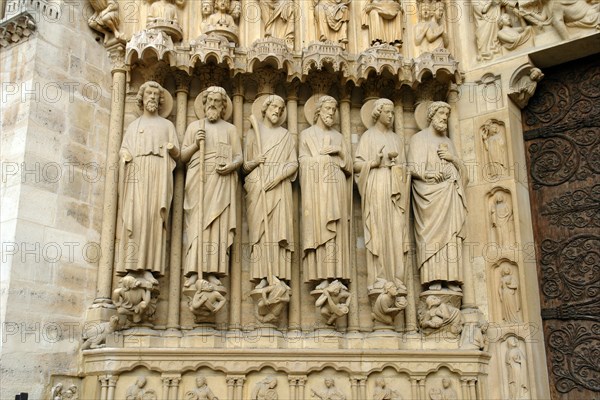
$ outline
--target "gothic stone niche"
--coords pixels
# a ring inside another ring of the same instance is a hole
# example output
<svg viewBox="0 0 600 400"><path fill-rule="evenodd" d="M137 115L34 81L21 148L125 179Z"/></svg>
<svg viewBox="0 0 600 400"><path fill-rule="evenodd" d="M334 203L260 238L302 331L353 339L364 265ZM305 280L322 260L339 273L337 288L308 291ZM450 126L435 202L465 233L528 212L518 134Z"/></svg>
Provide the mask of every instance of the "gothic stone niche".
<svg viewBox="0 0 600 400"><path fill-rule="evenodd" d="M468 393L462 393L462 391L458 374L451 371L445 367L441 367L440 369L427 375L425 384L426 398L432 400L455 400L468 398Z"/></svg>
<svg viewBox="0 0 600 400"><path fill-rule="evenodd" d="M118 380L115 391L115 399L138 400L157 400L161 393L162 383L160 375L156 372L150 371L144 368L140 367L126 374L121 375Z"/></svg>
<svg viewBox="0 0 600 400"><path fill-rule="evenodd" d="M184 373L181 377L179 392L185 400L216 400L208 394L212 393L213 396L219 399L227 399L228 397L226 379L225 375L221 372L215 371L207 367L202 367L195 371Z"/></svg>
<svg viewBox="0 0 600 400"><path fill-rule="evenodd" d="M405 373L399 373L394 368L388 367L383 370L383 371L370 374L367 380L367 399L380 400L391 400L410 399L411 385L409 376Z"/></svg>
<svg viewBox="0 0 600 400"><path fill-rule="evenodd" d="M269 399L275 400L279 399L283 400L289 398L289 387L288 378L286 374L282 372L277 372L272 368L268 367L260 370L260 371L251 373L246 376L246 380L244 384L244 399L258 400Z"/></svg>

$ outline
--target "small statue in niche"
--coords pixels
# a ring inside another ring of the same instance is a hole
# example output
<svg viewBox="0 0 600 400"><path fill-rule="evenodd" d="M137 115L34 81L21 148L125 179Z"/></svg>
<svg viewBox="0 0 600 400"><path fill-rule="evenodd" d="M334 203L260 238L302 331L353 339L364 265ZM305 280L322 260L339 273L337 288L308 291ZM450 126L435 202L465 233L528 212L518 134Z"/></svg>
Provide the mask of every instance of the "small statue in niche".
<svg viewBox="0 0 600 400"><path fill-rule="evenodd" d="M104 43L106 45L112 33L116 39L123 40L125 39L124 34L119 31L120 20L119 11L119 6L117 0L88 0L94 11L90 18L88 20L88 25L93 29L103 34L104 34Z"/></svg>
<svg viewBox="0 0 600 400"><path fill-rule="evenodd" d="M417 248L417 257L420 273L421 283L433 291L441 290L444 285L451 291L460 292L462 281L462 247L465 236L464 227L467 213L465 189L468 182L467 171L448 135L448 120L451 106L444 102L434 102L428 107L427 118L429 126L411 137L407 163L411 167L414 217L414 229Z"/></svg>
<svg viewBox="0 0 600 400"><path fill-rule="evenodd" d="M125 276L119 280L119 285L113 292L113 302L116 307L119 317L118 328L126 328L130 326L132 321L135 324L153 320L156 308L159 289L158 288L158 282L148 270L143 272L132 272Z"/></svg>
<svg viewBox="0 0 600 400"><path fill-rule="evenodd" d="M238 176L236 172L243 162L241 143L234 126L222 118L231 111L231 106L224 88L213 86L205 90L201 95L205 117L190 124L185 133L181 156L181 161L187 165L184 204L185 230L187 238L184 248L184 274L187 278L183 287L192 288L198 279L205 279L216 287L221 286L219 278L229 275L229 255L236 228L236 193Z"/></svg>
<svg viewBox="0 0 600 400"><path fill-rule="evenodd" d="M507 369L509 400L525 399L529 398L527 380L527 368L525 355L519 347L519 340L514 336L512 336L507 339L507 349L505 359L505 364Z"/></svg>
<svg viewBox="0 0 600 400"><path fill-rule="evenodd" d="M181 7L185 4L185 0L148 0L153 2L150 7L147 17L147 23L150 23L154 21L159 20L168 21L172 23L178 23L178 13L177 6Z"/></svg>
<svg viewBox="0 0 600 400"><path fill-rule="evenodd" d="M515 245L514 220L513 212L510 195L506 192L502 190L498 190L491 198L490 213L490 217L494 235L494 239L499 247L504 248Z"/></svg>
<svg viewBox="0 0 600 400"><path fill-rule="evenodd" d="M508 166L507 155L507 150L504 131L504 124L496 119L490 119L481 127L480 132L486 153L487 163L485 170L489 176L489 177L494 178L505 175Z"/></svg>
<svg viewBox="0 0 600 400"><path fill-rule="evenodd" d="M259 283L257 289L265 287L274 275L281 280L289 280L291 276L291 262L294 249L293 242L293 221L289 217L292 213L292 183L296 177L298 166L294 139L287 129L281 127L285 114L285 102L280 96L272 95L266 98L261 106L262 117L260 123L255 116L251 117L252 127L246 135L244 157L244 170L247 174L244 185L246 196L250 243L252 247L251 260L251 275L253 280Z"/></svg>
<svg viewBox="0 0 600 400"><path fill-rule="evenodd" d="M425 301L427 309L420 317L420 324L425 335L430 335L434 333L440 333L447 332L454 336L458 336L462 332L463 320L460 310L448 302L444 302L437 296L433 295L429 295Z"/></svg>
<svg viewBox="0 0 600 400"><path fill-rule="evenodd" d="M517 323L521 322L520 311L521 313L518 288L518 279L513 275L511 267L509 265L505 265L501 271L500 284L498 290L499 299L502 305L502 321L510 323Z"/></svg>
<svg viewBox="0 0 600 400"><path fill-rule="evenodd" d="M401 311L405 309L407 305L406 294L406 287L400 282L397 283L380 280L372 287L368 288L369 294L373 293L377 291L381 293L376 298L373 304L371 316L374 321L386 325L393 325L394 317ZM382 286L379 291L377 289Z"/></svg>
<svg viewBox="0 0 600 400"><path fill-rule="evenodd" d="M201 322L206 318L219 312L226 303L226 298L222 295L225 293L225 289L221 283L221 282L213 278L213 283L203 279L200 279L195 282L196 291L189 304L190 311L196 316L196 323Z"/></svg>
<svg viewBox="0 0 600 400"><path fill-rule="evenodd" d="M356 152L354 163L355 178L361 196L365 243L367 250L367 260L368 284L373 285L379 279L392 282L405 280L404 255L405 215L407 200L410 196L410 188L406 174L404 147L402 137L393 131L394 113L394 103L387 99L379 99L374 102L370 121L364 121L369 129L361 136Z"/></svg>
<svg viewBox="0 0 600 400"><path fill-rule="evenodd" d="M157 400L156 392L152 389L145 389L147 382L146 378L143 375L137 378L136 382L127 389L126 396L126 400Z"/></svg>
<svg viewBox="0 0 600 400"><path fill-rule="evenodd" d="M270 37L284 39L288 48L292 49L294 45L295 25L295 6L292 0L263 0L258 3L261 10L261 15L264 25L265 37Z"/></svg>
<svg viewBox="0 0 600 400"><path fill-rule="evenodd" d="M262 380L256 383L252 392L251 396L251 400L278 400L278 395L276 389L277 385L277 381L276 377L272 376L267 376Z"/></svg>
<svg viewBox="0 0 600 400"><path fill-rule="evenodd" d="M385 379L380 377L375 381L375 385L373 395L373 400L403 400L397 390L393 390L388 387L387 386Z"/></svg>
<svg viewBox="0 0 600 400"><path fill-rule="evenodd" d="M90 324L85 326L82 336L83 342L81 346L81 350L101 348L106 346L106 341L109 335L115 332L119 327L119 317L116 315L112 315L109 321L102 322L95 324Z"/></svg>
<svg viewBox="0 0 600 400"><path fill-rule="evenodd" d="M513 50L527 42L533 34L533 28L529 26L514 27L510 15L506 13L503 13L498 21L499 28L498 37L499 43L508 50Z"/></svg>
<svg viewBox="0 0 600 400"><path fill-rule="evenodd" d="M399 0L367 0L362 12L362 26L368 28L369 38L369 42L371 46L387 44L400 47L402 43L402 14L403 10Z"/></svg>
<svg viewBox="0 0 600 400"><path fill-rule="evenodd" d="M421 11L420 15L421 19L415 28L415 42L417 46L420 46L421 52L431 52L436 49L441 48L447 48L449 41L445 19L445 8L443 1L438 0L433 2L423 1L420 3Z"/></svg>
<svg viewBox="0 0 600 400"><path fill-rule="evenodd" d="M198 375L196 378L196 389L191 390L187 392L185 396L187 400L220 400L213 393L211 389L208 386L206 378L202 375Z"/></svg>
<svg viewBox="0 0 600 400"><path fill-rule="evenodd" d="M335 387L335 382L333 378L325 378L324 381L325 387L322 391L318 391L311 387L311 396L317 398L321 400L345 400L346 396L340 391Z"/></svg>
<svg viewBox="0 0 600 400"><path fill-rule="evenodd" d="M202 0L202 11L204 18L202 25L203 32L207 34L213 33L221 34L231 42L238 43L238 38L239 28L237 24L241 13L241 4L239 1L221 0Z"/></svg>
<svg viewBox="0 0 600 400"><path fill-rule="evenodd" d="M318 286L313 293L320 294L315 304L316 308L320 308L320 313L326 320L328 325L333 325L338 318L345 316L349 312L350 294L347 287L339 281L336 280L326 286L322 284Z"/></svg>
<svg viewBox="0 0 600 400"><path fill-rule="evenodd" d="M299 138L299 153L302 214L302 242L304 278L306 282L319 282L321 290L328 286L330 280L350 280L350 265L349 202L349 188L347 179L352 173L352 159L343 136L333 128L337 102L333 97L323 96L318 99L314 116L312 122L313 126L302 131Z"/></svg>
<svg viewBox="0 0 600 400"><path fill-rule="evenodd" d="M520 108L524 108L528 104L529 100L535 92L538 82L543 79L544 75L539 68L531 68L528 74L521 77L511 89L509 96Z"/></svg>
<svg viewBox="0 0 600 400"><path fill-rule="evenodd" d="M450 379L446 378L442 378L442 388L432 388L429 392L429 396L431 400L458 400L458 396L455 390L451 386L452 383Z"/></svg>
<svg viewBox="0 0 600 400"><path fill-rule="evenodd" d="M136 98L138 107L143 111L143 115L135 120L127 127L120 150L122 172L119 184L118 250L115 269L117 275L125 277L120 280L120 287L114 291L113 296L121 315L130 315L135 323L154 314L153 304L158 294L158 277L164 275L167 259L167 230L173 193L173 172L179 153L179 144L174 124L162 116L159 112L168 114L171 97L157 82L150 81L141 85Z"/></svg>
<svg viewBox="0 0 600 400"><path fill-rule="evenodd" d="M315 21L317 28L317 37L320 42L329 41L335 43L339 43L344 49L348 42L348 32L349 10L350 0L314 0L314 5Z"/></svg>

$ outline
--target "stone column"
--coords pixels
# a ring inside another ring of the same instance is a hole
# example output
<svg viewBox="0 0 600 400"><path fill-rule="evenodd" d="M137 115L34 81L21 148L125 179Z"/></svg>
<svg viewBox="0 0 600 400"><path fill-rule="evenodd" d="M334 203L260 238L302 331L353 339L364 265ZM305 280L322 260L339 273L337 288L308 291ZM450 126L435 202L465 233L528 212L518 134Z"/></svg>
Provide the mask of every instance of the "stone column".
<svg viewBox="0 0 600 400"><path fill-rule="evenodd" d="M172 217L170 248L170 259L169 292L167 322L167 334L179 336L182 334L179 332L181 285L182 249L183 227L183 203L185 184L185 167L182 163L177 162L174 179L172 210ZM180 146L183 142L185 131L187 127L187 108L190 78L188 74L179 70L176 74L176 82L177 86L176 93L177 108L176 123L176 130Z"/></svg>
<svg viewBox="0 0 600 400"><path fill-rule="evenodd" d="M461 389L462 397L463 397L467 400L476 400L472 398L471 399L468 387L468 384L469 378L462 377L460 380L461 380Z"/></svg>
<svg viewBox="0 0 600 400"><path fill-rule="evenodd" d="M238 229L234 238L231 252L230 287L229 324L229 329L241 329L242 287L242 283L241 279L242 269L241 261L242 257L241 241L242 211L242 207L237 207L236 224ZM233 97L233 124L235 125L238 136L242 139L243 135L243 116L244 88L242 78L239 74L236 78ZM238 190L235 202L241 205L242 190Z"/></svg>
<svg viewBox="0 0 600 400"><path fill-rule="evenodd" d="M294 330L301 330L301 320L300 316L301 310L301 300L302 286L301 282L302 254L301 246L298 243L295 247L296 253L293 255L290 287L292 293L289 305L288 327ZM293 137L297 148L298 140L298 91L299 81L295 80L288 86L287 107L287 120L288 130ZM293 217L294 229L294 237L299 240L300 236L300 221L298 218L298 213L294 213ZM293 197L293 202L295 206L299 204L299 194L298 190L294 190L292 195Z"/></svg>
<svg viewBox="0 0 600 400"><path fill-rule="evenodd" d="M235 387L234 396L234 400L242 400L243 398L243 386L245 381L245 377L239 375L236 379L235 383L236 383Z"/></svg>
<svg viewBox="0 0 600 400"><path fill-rule="evenodd" d="M99 379L101 387L100 392L100 400L106 400L107 398L107 394L109 377L107 376L100 376Z"/></svg>
<svg viewBox="0 0 600 400"><path fill-rule="evenodd" d="M298 378L298 384L297 382L298 388L298 400L302 400L306 399L305 393L307 378L305 375L304 377Z"/></svg>
<svg viewBox="0 0 600 400"><path fill-rule="evenodd" d="M117 43L107 49L112 65L112 84L111 105L105 173L104 204L102 219L100 250L101 251L97 273L96 296L93 305L100 306L112 305L111 294L113 269L115 249L115 239L118 203L118 182L119 150L122 142L125 106L126 84L126 73L128 68L125 63L125 47L123 43Z"/></svg>
<svg viewBox="0 0 600 400"><path fill-rule="evenodd" d="M290 400L297 400L298 398L297 387L298 379L294 377L290 376L289 378L288 376L289 391L289 395L288 395Z"/></svg>
<svg viewBox="0 0 600 400"><path fill-rule="evenodd" d="M351 378L351 397L352 399L356 399L360 398L358 396L359 389L358 391L358 379L356 378Z"/></svg>
<svg viewBox="0 0 600 400"><path fill-rule="evenodd" d="M427 398L425 384L425 378L422 378L418 380L419 386L419 400L424 400Z"/></svg>
<svg viewBox="0 0 600 400"><path fill-rule="evenodd" d="M170 381L169 390L169 400L177 400L181 398L179 395L179 386L181 381L181 377L172 377Z"/></svg>
<svg viewBox="0 0 600 400"><path fill-rule="evenodd" d="M108 400L114 400L115 398L115 392L116 386L119 376L111 375L109 375L108 378L107 399Z"/></svg>
<svg viewBox="0 0 600 400"><path fill-rule="evenodd" d="M162 377L162 395L161 399L164 400L169 400L169 393L171 378L169 377Z"/></svg>
<svg viewBox="0 0 600 400"><path fill-rule="evenodd" d="M363 399L367 399L366 380L368 379L365 377L363 377L358 380L359 390L359 397L357 398Z"/></svg>
<svg viewBox="0 0 600 400"><path fill-rule="evenodd" d="M351 88L345 84L340 87L340 104L339 108L340 118L340 128L348 149L352 149L351 114ZM350 309L348 315L348 331L352 332L356 332L360 330L359 313L358 278L357 267L351 268L351 278L352 280L350 288L351 297L350 304ZM354 223L353 179L349 179L348 186L349 199L346 200L350 202L350 224L350 260L356 260L356 237Z"/></svg>
<svg viewBox="0 0 600 400"><path fill-rule="evenodd" d="M411 387L411 398L414 399L418 399L419 397L419 388L418 383L420 378L415 378L411 377L410 379Z"/></svg>
<svg viewBox="0 0 600 400"><path fill-rule="evenodd" d="M227 399L234 399L234 393L235 383L236 379L233 377L228 377L226 378L227 390Z"/></svg>
<svg viewBox="0 0 600 400"><path fill-rule="evenodd" d="M468 380L469 392L471 400L477 400L477 394L476 387L477 379L475 378Z"/></svg>

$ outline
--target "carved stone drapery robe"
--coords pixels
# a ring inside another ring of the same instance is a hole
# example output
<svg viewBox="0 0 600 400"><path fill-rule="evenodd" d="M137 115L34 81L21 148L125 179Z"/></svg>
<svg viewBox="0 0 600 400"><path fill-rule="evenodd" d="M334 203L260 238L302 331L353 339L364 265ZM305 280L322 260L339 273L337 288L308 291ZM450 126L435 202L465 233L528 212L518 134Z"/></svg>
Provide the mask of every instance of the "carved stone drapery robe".
<svg viewBox="0 0 600 400"><path fill-rule="evenodd" d="M348 187L345 171L349 174L351 170L351 157L342 135L334 130L324 131L316 125L301 132L299 140L299 152L302 210L301 208L303 264L304 278L305 282L325 280L329 278L350 279L350 247ZM342 153L333 155L323 155L319 153L322 148L329 145L339 147Z"/></svg>
<svg viewBox="0 0 600 400"><path fill-rule="evenodd" d="M165 273L167 251L166 246L168 224L173 191L173 173L176 163L168 153L167 144L172 143L178 150L179 144L173 123L166 119L158 116L154 117L143 116L132 122L126 130L120 152L128 152L132 157L132 161L124 163L120 182L119 199L120 204L118 232L119 248L117 255L116 272L121 275L125 274L129 271L149 271L161 275Z"/></svg>
<svg viewBox="0 0 600 400"><path fill-rule="evenodd" d="M355 163L363 163L360 174L355 175L362 200L362 211L364 226L365 245L367 249L367 261L368 285L372 285L378 277L393 282L396 277L405 283L404 270L404 239L405 226L404 217L406 196L410 195L404 187L403 167L405 162L403 141L400 136L391 131L383 132L376 128L371 128L362 135L356 152ZM370 168L370 162L378 160L378 154L382 147L384 156L381 162L382 167L376 168ZM396 166L391 167L390 152L397 152Z"/></svg>
<svg viewBox="0 0 600 400"><path fill-rule="evenodd" d="M229 268L229 253L233 240L236 228L236 195L238 180L238 175L235 171L231 174L221 175L217 173L216 168L223 163L229 164L234 160L241 160L242 154L240 141L234 125L222 120L212 123L205 120L205 173L203 206L202 237L203 250L199 248L198 243L200 228L199 213L200 162L200 155L199 151L193 154L187 165L187 170L184 201L185 233L184 269L185 275L208 273L220 276L228 276ZM182 147L184 149L194 144L196 133L201 128L201 121L195 121L187 128ZM203 251L203 266L199 265L199 251Z"/></svg>
<svg viewBox="0 0 600 400"><path fill-rule="evenodd" d="M349 20L349 12L348 5L350 0L339 1L333 0L319 0L315 6L315 22L317 26L317 39L321 41L329 40L335 43L348 43L347 24Z"/></svg>
<svg viewBox="0 0 600 400"><path fill-rule="evenodd" d="M369 40L371 44L374 40L379 40L385 43L392 43L396 41L402 41L401 6L399 2L394 0L373 0L366 5L363 9L362 16L362 25L369 27Z"/></svg>
<svg viewBox="0 0 600 400"><path fill-rule="evenodd" d="M415 237L417 249L417 257L422 284L437 281L457 282L462 283L462 242L464 238L464 226L467 212L464 188L468 181L465 168L461 165L459 170L451 163L440 159L437 152L441 144L447 146L451 154L458 160L458 155L451 140L446 136L436 135L430 126L411 137L408 157L408 167L413 169L412 187ZM438 183L427 183L424 178L426 172L439 172L444 170L451 178Z"/></svg>
<svg viewBox="0 0 600 400"><path fill-rule="evenodd" d="M291 134L284 128L269 129L259 122L261 146L262 153L259 148L255 131L251 130L247 133L244 152L245 161L252 161L263 153L267 157L262 167L262 179L260 165L246 176L244 186L246 193L246 201L249 232L249 242L252 247L251 262L251 279L259 279L268 277L268 262L270 258L272 269L271 273L281 279L291 280L291 268L292 254L294 250L293 227L293 212L292 182L296 177L296 173L280 182L277 186L263 194L263 185L293 169L297 169L298 164L294 140ZM265 209L264 200L266 196L269 237L265 237Z"/></svg>

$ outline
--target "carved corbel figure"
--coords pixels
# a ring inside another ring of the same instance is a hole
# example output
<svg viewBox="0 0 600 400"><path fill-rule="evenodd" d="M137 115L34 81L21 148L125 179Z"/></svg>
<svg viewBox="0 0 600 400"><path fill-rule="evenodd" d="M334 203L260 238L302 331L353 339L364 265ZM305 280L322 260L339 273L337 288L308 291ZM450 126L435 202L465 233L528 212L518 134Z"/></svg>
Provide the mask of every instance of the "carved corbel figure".
<svg viewBox="0 0 600 400"><path fill-rule="evenodd" d="M112 315L109 321L102 322L98 324L94 324L89 326L86 326L82 336L83 342L81 346L81 350L101 348L105 346L107 337L119 329L119 317L116 315Z"/></svg>
<svg viewBox="0 0 600 400"><path fill-rule="evenodd" d="M119 31L120 20L119 13L119 6L117 0L89 0L89 2L94 11L92 15L88 20L88 25L93 29L103 34L104 34L104 44L107 44L112 34L117 40L125 40L124 34Z"/></svg>
<svg viewBox="0 0 600 400"><path fill-rule="evenodd" d="M321 315L325 318L328 325L333 325L338 318L345 316L349 312L350 294L347 287L341 282L337 280L335 280L326 286L324 284L325 282L318 286L311 294L319 296L316 301L315 306L320 309Z"/></svg>
<svg viewBox="0 0 600 400"><path fill-rule="evenodd" d="M512 87L508 95L520 108L524 108L528 104L529 100L535 92L538 83L543 79L544 75L539 68L531 68L528 74L521 76Z"/></svg>
<svg viewBox="0 0 600 400"><path fill-rule="evenodd" d="M119 280L119 287L113 291L113 301L117 309L119 316L119 328L128 328L132 321L135 324L152 320L155 312L158 295L158 282L149 271L132 271Z"/></svg>
<svg viewBox="0 0 600 400"><path fill-rule="evenodd" d="M444 301L439 297L435 295L429 295L426 299L427 310L420 315L420 325L425 335L430 335L436 333L444 333L446 332L454 336L460 335L463 325L463 319L460 310L454 306L449 302Z"/></svg>
<svg viewBox="0 0 600 400"><path fill-rule="evenodd" d="M273 276L271 281L272 283L266 286L254 289L250 294L253 298L256 306L255 315L258 321L262 323L268 323L277 320L281 313L285 308L290 299L291 289L286 283L275 276Z"/></svg>
<svg viewBox="0 0 600 400"><path fill-rule="evenodd" d="M215 279L215 284L203 279L200 279L195 282L196 291L189 303L190 310L196 317L196 323L203 322L206 318L210 317L220 311L227 301L224 295L226 292L220 281Z"/></svg>
<svg viewBox="0 0 600 400"><path fill-rule="evenodd" d="M372 311L371 315L374 322L388 326L393 325L395 316L401 311L405 309L407 305L406 294L407 294L406 287L403 283L399 281L395 283L379 279L374 285L369 287L368 291L372 304Z"/></svg>

